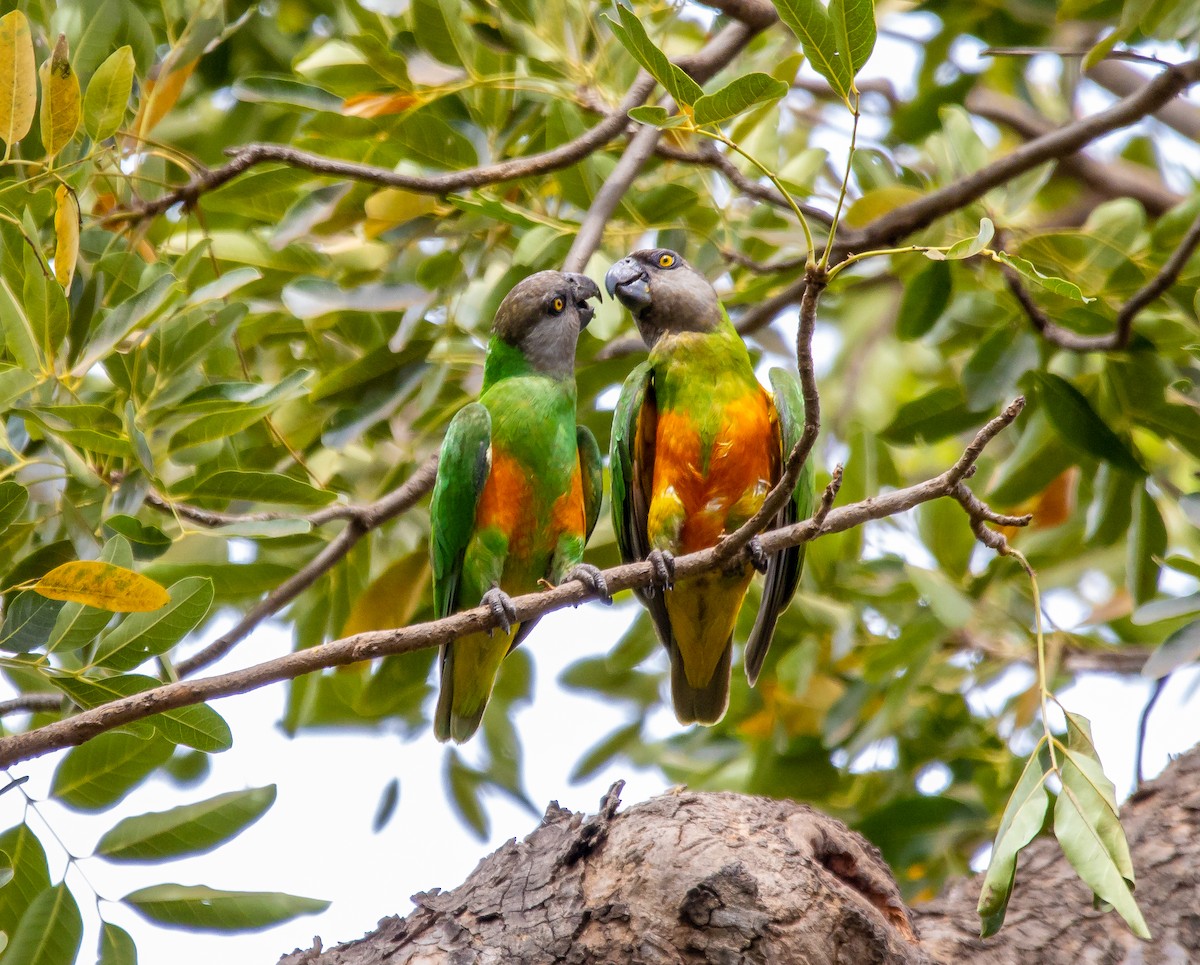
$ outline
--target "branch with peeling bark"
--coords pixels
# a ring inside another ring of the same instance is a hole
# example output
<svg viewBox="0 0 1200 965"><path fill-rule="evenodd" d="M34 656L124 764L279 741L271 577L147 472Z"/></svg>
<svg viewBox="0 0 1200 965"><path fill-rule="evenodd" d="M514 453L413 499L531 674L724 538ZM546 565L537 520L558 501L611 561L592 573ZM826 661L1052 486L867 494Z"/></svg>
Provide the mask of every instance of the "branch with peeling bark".
<svg viewBox="0 0 1200 965"><path fill-rule="evenodd" d="M0 768L82 743L112 729L167 711L254 690L321 670L436 647L469 634L494 629L497 620L489 607L481 606L438 620L393 630L364 632L225 674L170 683L98 706L28 732L0 737ZM1025 402L1019 398L981 429L956 463L941 474L918 484L838 508L820 508L824 516L763 533L760 544L767 554L901 513L940 497L959 498L958 487L989 442L1016 419ZM573 581L549 590L512 598L517 623L595 598L596 594L580 582ZM611 592L648 586L657 578L653 565L644 561L613 567L603 574ZM716 547L676 558L675 577L681 581L725 564Z"/></svg>

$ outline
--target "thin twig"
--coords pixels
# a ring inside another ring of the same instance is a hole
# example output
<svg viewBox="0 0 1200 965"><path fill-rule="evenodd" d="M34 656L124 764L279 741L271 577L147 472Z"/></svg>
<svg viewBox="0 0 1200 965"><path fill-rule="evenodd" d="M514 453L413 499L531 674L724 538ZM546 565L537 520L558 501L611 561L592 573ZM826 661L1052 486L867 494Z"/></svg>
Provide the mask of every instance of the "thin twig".
<svg viewBox="0 0 1200 965"><path fill-rule="evenodd" d="M826 271L814 263L806 269L806 289L801 305L796 344L797 363L805 408L804 427L800 438L788 456L778 481L765 497L758 511L738 529L721 540L714 549L722 562L729 560L768 524L791 497L801 472L813 449L820 431L820 401L812 355L812 343L819 300L826 284Z"/></svg>
<svg viewBox="0 0 1200 965"><path fill-rule="evenodd" d="M346 527L302 568L269 593L242 616L236 625L191 657L177 664L175 670L180 677L187 677L221 659L265 620L276 613L314 583L344 557L363 536L412 506L432 488L436 476L437 456L431 456L409 478L403 485L369 506L358 508L358 515L350 516Z"/></svg>
<svg viewBox="0 0 1200 965"><path fill-rule="evenodd" d="M252 690L324 669L435 647L471 633L485 632L495 626L496 618L489 607L481 606L439 620L394 630L365 632L289 654L241 670L205 678L170 683L90 709L32 731L0 737L0 767L35 758L58 749L79 745L103 732L174 709ZM931 500L950 495L988 442L1013 421L1021 406L1016 402L982 428L956 464L941 474L916 485L831 510L819 525L812 519L762 534L760 543L767 554L906 511ZM513 598L517 623L594 598L596 594L581 582L571 581L549 590ZM648 586L656 577L653 565L645 560L608 569L603 573L610 592ZM676 577L682 580L724 565L715 547L676 558Z"/></svg>

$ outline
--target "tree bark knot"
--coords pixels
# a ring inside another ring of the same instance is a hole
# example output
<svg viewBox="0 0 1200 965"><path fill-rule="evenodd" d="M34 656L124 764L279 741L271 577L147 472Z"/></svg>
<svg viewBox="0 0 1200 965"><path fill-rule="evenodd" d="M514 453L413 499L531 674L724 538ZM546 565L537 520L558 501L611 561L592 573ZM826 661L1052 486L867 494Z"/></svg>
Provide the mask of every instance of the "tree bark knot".
<svg viewBox="0 0 1200 965"><path fill-rule="evenodd" d="M732 794L673 791L618 812L620 782L605 795L599 813L588 817L551 804L539 826L522 841L511 840L485 859L462 885L446 892L435 889L413 896L417 908L406 918L384 919L379 930L354 943L284 957L284 965L361 965L381 963L484 965L533 962L578 965L691 965L695 963L810 963L814 965L929 963L895 883L876 849L840 822L798 803Z"/></svg>

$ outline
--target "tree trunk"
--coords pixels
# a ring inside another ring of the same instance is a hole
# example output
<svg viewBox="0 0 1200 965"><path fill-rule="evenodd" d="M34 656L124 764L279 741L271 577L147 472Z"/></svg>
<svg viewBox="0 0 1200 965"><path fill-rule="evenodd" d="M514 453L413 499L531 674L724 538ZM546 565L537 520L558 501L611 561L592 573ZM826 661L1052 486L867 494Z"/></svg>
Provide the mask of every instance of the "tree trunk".
<svg viewBox="0 0 1200 965"><path fill-rule="evenodd" d="M779 963L785 965L871 965L877 963L1020 965L1039 963L1200 963L1200 750L1193 750L1138 792L1122 812L1138 876L1137 896L1155 937L1149 944L1133 937L1118 916L1092 911L1090 891L1077 878L1053 840L1039 840L1023 854L1006 925L994 939L978 940L977 880L954 881L937 901L910 912L877 850L840 822L798 803L724 793L669 792L617 814L619 784L609 791L598 814L588 818L551 804L540 826L520 843L510 841L484 860L462 885L446 893L437 889L413 896L418 908L406 918L390 917L365 938L323 952L321 945L283 957L280 965L478 965L532 963L683 965L693 963Z"/></svg>

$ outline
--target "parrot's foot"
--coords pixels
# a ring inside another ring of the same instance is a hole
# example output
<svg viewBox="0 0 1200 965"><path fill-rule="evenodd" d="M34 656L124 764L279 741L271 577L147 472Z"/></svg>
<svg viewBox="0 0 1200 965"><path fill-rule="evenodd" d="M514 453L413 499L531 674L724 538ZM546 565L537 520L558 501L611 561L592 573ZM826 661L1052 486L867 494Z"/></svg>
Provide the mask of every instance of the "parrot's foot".
<svg viewBox="0 0 1200 965"><path fill-rule="evenodd" d="M598 596L601 601L607 605L611 605L613 600L602 571L593 565L585 563L580 563L572 567L564 576L562 582L575 581L581 582L585 587Z"/></svg>
<svg viewBox="0 0 1200 965"><path fill-rule="evenodd" d="M673 588L675 579L675 561L673 555L667 551L655 549L647 555L646 560L651 564L653 571L653 581L646 589L651 595L656 589L669 590Z"/></svg>
<svg viewBox="0 0 1200 965"><path fill-rule="evenodd" d="M763 548L759 537L756 535L751 537L747 544L747 551L751 565L760 573L766 573L768 568L769 558L767 554Z"/></svg>
<svg viewBox="0 0 1200 965"><path fill-rule="evenodd" d="M488 607L494 619L505 634L510 633L513 625L517 620L517 615L511 597L498 587L494 586L483 594L480 604ZM489 638L492 634L492 630L488 629Z"/></svg>

